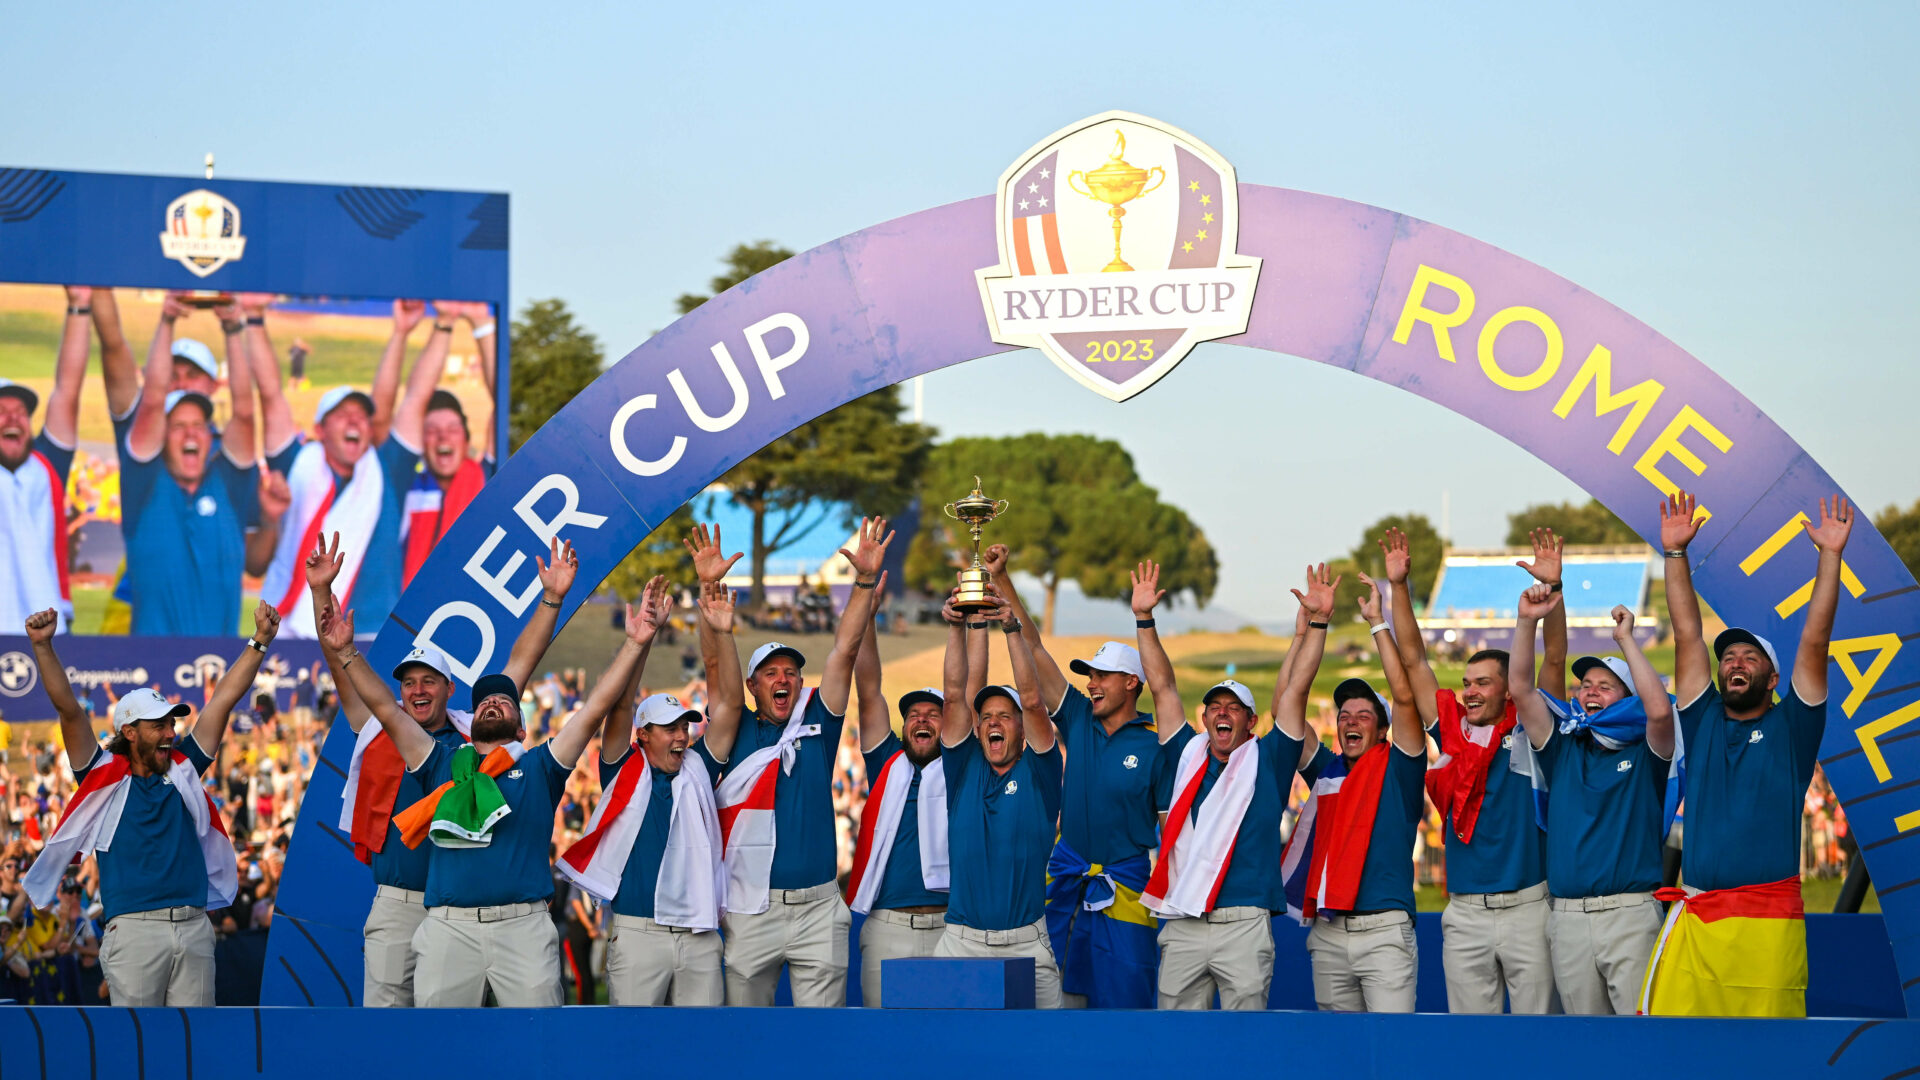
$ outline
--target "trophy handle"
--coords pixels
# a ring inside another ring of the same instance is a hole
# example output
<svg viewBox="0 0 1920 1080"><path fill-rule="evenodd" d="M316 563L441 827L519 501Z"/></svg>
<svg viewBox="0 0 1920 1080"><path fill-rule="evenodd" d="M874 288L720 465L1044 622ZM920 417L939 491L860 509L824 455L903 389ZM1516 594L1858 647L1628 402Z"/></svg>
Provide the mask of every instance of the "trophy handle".
<svg viewBox="0 0 1920 1080"><path fill-rule="evenodd" d="M1005 513L1009 505L1008 500L1002 499L995 502L994 507L995 517Z"/></svg>
<svg viewBox="0 0 1920 1080"><path fill-rule="evenodd" d="M1140 194L1142 196L1151 192L1163 185L1166 177L1165 168L1158 166L1154 166L1148 171L1159 174L1159 179L1150 186L1143 189Z"/></svg>
<svg viewBox="0 0 1920 1080"><path fill-rule="evenodd" d="M960 520L955 508L954 504L950 503L942 507L944 513L950 518L956 520Z"/></svg>
<svg viewBox="0 0 1920 1080"><path fill-rule="evenodd" d="M1090 198L1097 198L1087 187L1075 185L1075 178L1084 177L1084 173L1078 170L1070 172L1068 179L1068 185L1071 190Z"/></svg>

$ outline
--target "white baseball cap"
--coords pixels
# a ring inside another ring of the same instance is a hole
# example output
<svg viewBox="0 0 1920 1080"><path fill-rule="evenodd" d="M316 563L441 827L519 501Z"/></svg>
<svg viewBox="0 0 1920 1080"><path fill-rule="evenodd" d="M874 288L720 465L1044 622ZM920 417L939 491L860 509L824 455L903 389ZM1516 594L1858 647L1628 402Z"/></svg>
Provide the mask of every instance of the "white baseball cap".
<svg viewBox="0 0 1920 1080"><path fill-rule="evenodd" d="M320 425L328 414L344 402L351 399L360 401L370 418L376 410L370 395L351 386L343 385L328 390L321 398L316 407L313 424Z"/></svg>
<svg viewBox="0 0 1920 1080"><path fill-rule="evenodd" d="M143 720L167 719L188 715L191 711L190 707L183 703L176 704L167 702L158 692L150 688L142 687L133 690L119 698L113 709L112 720L116 729Z"/></svg>
<svg viewBox="0 0 1920 1080"><path fill-rule="evenodd" d="M1070 668L1075 674L1088 675L1094 671L1117 672L1131 675L1145 682L1144 670L1138 650L1133 646L1115 641L1109 641L1101 645L1090 660L1073 659L1070 663Z"/></svg>
<svg viewBox="0 0 1920 1080"><path fill-rule="evenodd" d="M1780 666L1775 648L1768 640L1740 627L1728 627L1715 638L1713 651L1716 661L1720 659L1727 648L1735 644L1743 643L1756 646L1764 652L1777 672Z"/></svg>
<svg viewBox="0 0 1920 1080"><path fill-rule="evenodd" d="M1623 658L1615 656L1602 657L1582 656L1573 662L1571 669L1576 680L1583 680L1586 673L1596 666L1603 666L1619 679L1626 688L1629 694L1637 694L1637 689L1628 664Z"/></svg>
<svg viewBox="0 0 1920 1080"><path fill-rule="evenodd" d="M218 364L208 346L195 339L182 337L173 341L171 348L172 358L188 361L211 378L217 379L219 374Z"/></svg>
<svg viewBox="0 0 1920 1080"><path fill-rule="evenodd" d="M928 702L944 705L944 692L930 686L908 692L899 699L898 707L901 714L904 718L909 710L915 703Z"/></svg>
<svg viewBox="0 0 1920 1080"><path fill-rule="evenodd" d="M402 679L405 668L415 665L425 666L438 673L450 682L454 679L450 664L442 652L431 646L419 645L412 650L392 669L392 677L397 680Z"/></svg>
<svg viewBox="0 0 1920 1080"><path fill-rule="evenodd" d="M633 722L636 728L650 726L667 726L684 719L696 723L702 714L683 703L679 698L670 694L660 693L646 697L636 708Z"/></svg>
<svg viewBox="0 0 1920 1080"><path fill-rule="evenodd" d="M1013 687L1004 685L990 684L981 688L976 694L973 700L974 711L978 712L984 701L995 696L1004 696L1010 698L1014 703L1017 711L1022 710L1024 706L1018 693Z"/></svg>
<svg viewBox="0 0 1920 1080"><path fill-rule="evenodd" d="M1214 685L1203 695L1202 704L1210 703L1216 692L1223 690L1229 691L1242 704L1250 711L1256 711L1253 696L1249 688L1236 680L1226 679Z"/></svg>
<svg viewBox="0 0 1920 1080"><path fill-rule="evenodd" d="M804 655L793 647L777 641L771 641L762 645L752 653L748 670L748 676L755 674L760 666L775 655L786 655L792 658L797 667L804 668L806 661Z"/></svg>

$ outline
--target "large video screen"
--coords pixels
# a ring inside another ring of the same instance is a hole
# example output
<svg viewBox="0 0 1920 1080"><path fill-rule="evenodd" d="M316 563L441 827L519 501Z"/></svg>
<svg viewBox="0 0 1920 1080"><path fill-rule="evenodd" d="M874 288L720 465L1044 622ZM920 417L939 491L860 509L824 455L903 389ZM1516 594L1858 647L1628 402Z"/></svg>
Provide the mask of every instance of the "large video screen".
<svg viewBox="0 0 1920 1080"><path fill-rule="evenodd" d="M498 322L488 302L420 299L343 300L264 293L0 284L0 627L17 628L30 612L54 608L69 633L214 637L239 633L256 597L282 609L288 635L312 637L312 618L301 562L318 537L339 532L351 560L336 587L376 629L435 542L492 472Z"/></svg>

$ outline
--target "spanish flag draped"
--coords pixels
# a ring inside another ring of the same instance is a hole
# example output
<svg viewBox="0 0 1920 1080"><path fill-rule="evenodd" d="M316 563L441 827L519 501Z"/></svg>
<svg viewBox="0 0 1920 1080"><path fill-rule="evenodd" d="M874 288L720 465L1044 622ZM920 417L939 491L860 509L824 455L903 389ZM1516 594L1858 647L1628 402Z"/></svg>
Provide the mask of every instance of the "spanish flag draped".
<svg viewBox="0 0 1920 1080"><path fill-rule="evenodd" d="M1748 1017L1804 1017L1808 973L1803 900L1799 879L1791 877L1778 882L1691 893L1673 888L1656 891L1655 897L1672 905L1649 964L1639 1010L1644 1015Z"/></svg>

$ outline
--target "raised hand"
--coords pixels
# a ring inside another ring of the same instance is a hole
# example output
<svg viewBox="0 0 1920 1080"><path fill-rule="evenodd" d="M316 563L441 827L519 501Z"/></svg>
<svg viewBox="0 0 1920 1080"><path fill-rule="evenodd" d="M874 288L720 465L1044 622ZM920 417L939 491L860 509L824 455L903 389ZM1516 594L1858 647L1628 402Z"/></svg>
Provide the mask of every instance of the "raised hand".
<svg viewBox="0 0 1920 1080"><path fill-rule="evenodd" d="M329 590L344 564L344 556L339 552L340 538L337 530L329 540L325 536L321 537L314 551L309 553L306 559L306 575L310 588L323 591Z"/></svg>
<svg viewBox="0 0 1920 1080"><path fill-rule="evenodd" d="M1367 590L1357 598L1357 606L1362 617L1371 626L1378 626L1385 621L1382 615L1382 600L1377 583L1369 576L1363 577Z"/></svg>
<svg viewBox="0 0 1920 1080"><path fill-rule="evenodd" d="M648 582L640 597L638 606L627 605L625 625L626 637L637 645L647 645L670 618L666 577L657 575Z"/></svg>
<svg viewBox="0 0 1920 1080"><path fill-rule="evenodd" d="M291 506L291 495L289 486L284 474L276 470L268 469L262 471L258 488L259 509L262 516L269 519L279 520Z"/></svg>
<svg viewBox="0 0 1920 1080"><path fill-rule="evenodd" d="M254 639L264 645L272 642L280 627L281 615L273 605L261 600L257 604L253 613L254 631Z"/></svg>
<svg viewBox="0 0 1920 1080"><path fill-rule="evenodd" d="M1304 603L1296 609L1296 615L1294 627L1294 637L1297 638L1305 633L1308 628L1307 624L1309 619Z"/></svg>
<svg viewBox="0 0 1920 1080"><path fill-rule="evenodd" d="M351 647L354 639L354 616L351 610L341 610L337 597L331 597L325 609L318 613L318 631L321 642L330 650L339 652Z"/></svg>
<svg viewBox="0 0 1920 1080"><path fill-rule="evenodd" d="M245 311L237 301L229 301L228 303L215 305L210 309L216 318L220 320L223 326L230 324L242 324L242 330Z"/></svg>
<svg viewBox="0 0 1920 1080"><path fill-rule="evenodd" d="M548 599L557 601L565 597L574 582L578 567L578 558L571 543L556 536L550 543L550 561L542 561L539 555L535 556L537 573Z"/></svg>
<svg viewBox="0 0 1920 1080"><path fill-rule="evenodd" d="M703 585L722 580L745 552L740 552L728 557L723 554L721 532L718 525L709 526L703 523L697 524L684 542L700 581Z"/></svg>
<svg viewBox="0 0 1920 1080"><path fill-rule="evenodd" d="M1806 525L1808 535L1823 552L1840 553L1848 541L1855 517L1854 509L1845 497L1836 494L1832 499L1831 509L1827 497L1820 498L1819 520L1817 525L1810 522Z"/></svg>
<svg viewBox="0 0 1920 1080"><path fill-rule="evenodd" d="M1553 592L1549 585L1537 584L1530 587L1522 593L1518 605L1518 614L1522 619L1542 620L1560 600L1560 594Z"/></svg>
<svg viewBox="0 0 1920 1080"><path fill-rule="evenodd" d="M50 643L58 626L58 616L54 608L32 613L25 621L25 632L31 643L36 645Z"/></svg>
<svg viewBox="0 0 1920 1080"><path fill-rule="evenodd" d="M997 543L989 545L983 554L982 565L993 575L997 576L1005 572L1009 555L1009 548L1004 544Z"/></svg>
<svg viewBox="0 0 1920 1080"><path fill-rule="evenodd" d="M1137 619L1148 619L1157 605L1166 595L1166 590L1158 588L1161 566L1149 560L1139 563L1134 571L1129 571L1132 584L1131 607Z"/></svg>
<svg viewBox="0 0 1920 1080"><path fill-rule="evenodd" d="M392 315L395 332L404 337L426 316L426 304L424 300L412 299L395 299L392 305Z"/></svg>
<svg viewBox="0 0 1920 1080"><path fill-rule="evenodd" d="M718 581L702 581L699 604L703 621L713 630L721 634L731 633L734 624L735 610L735 601L732 589Z"/></svg>
<svg viewBox="0 0 1920 1080"><path fill-rule="evenodd" d="M274 298L274 294L263 292L244 292L235 294L234 299L247 317L261 317Z"/></svg>
<svg viewBox="0 0 1920 1080"><path fill-rule="evenodd" d="M1516 565L1525 570L1538 581L1549 585L1561 582L1564 541L1549 528L1537 528L1530 531L1530 537L1534 557L1531 563L1525 560L1517 560Z"/></svg>
<svg viewBox="0 0 1920 1080"><path fill-rule="evenodd" d="M880 569L894 534L887 527L886 518L863 518L853 552L841 547L838 552L847 559L858 580L872 580Z"/></svg>
<svg viewBox="0 0 1920 1080"><path fill-rule="evenodd" d="M1410 573L1411 559L1408 542L1403 532L1397 528L1389 528L1377 543L1382 552L1387 580L1394 585L1404 585Z"/></svg>
<svg viewBox="0 0 1920 1080"><path fill-rule="evenodd" d="M163 321L171 323L182 317L190 315L193 309L188 305L184 298L185 294L177 291L170 291L162 302L161 317Z"/></svg>
<svg viewBox="0 0 1920 1080"><path fill-rule="evenodd" d="M1615 623L1611 633L1613 638L1617 642L1624 642L1631 638L1635 622L1635 615L1629 608L1623 605L1616 605L1610 613Z"/></svg>
<svg viewBox="0 0 1920 1080"><path fill-rule="evenodd" d="M68 306L78 307L87 306L90 302L93 289L91 286L77 285L66 285L65 290Z"/></svg>
<svg viewBox="0 0 1920 1080"><path fill-rule="evenodd" d="M1660 538L1663 551L1684 551L1698 533L1700 523L1695 517L1698 503L1695 496L1685 491L1677 491L1660 505Z"/></svg>
<svg viewBox="0 0 1920 1080"><path fill-rule="evenodd" d="M1335 589L1341 580L1340 576L1330 576L1324 563L1316 566L1310 565L1307 569L1307 591L1303 594L1299 589L1291 590L1313 622L1327 622L1333 610L1335 599Z"/></svg>
<svg viewBox="0 0 1920 1080"><path fill-rule="evenodd" d="M970 614L958 610L955 605L957 601L958 587L952 588L941 609L941 618L950 625L965 626Z"/></svg>

